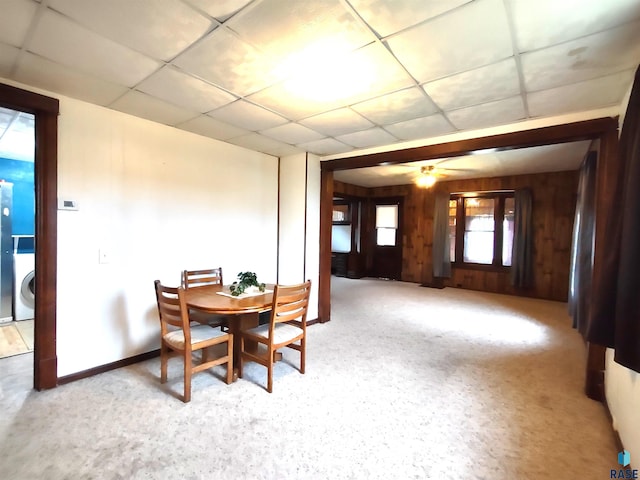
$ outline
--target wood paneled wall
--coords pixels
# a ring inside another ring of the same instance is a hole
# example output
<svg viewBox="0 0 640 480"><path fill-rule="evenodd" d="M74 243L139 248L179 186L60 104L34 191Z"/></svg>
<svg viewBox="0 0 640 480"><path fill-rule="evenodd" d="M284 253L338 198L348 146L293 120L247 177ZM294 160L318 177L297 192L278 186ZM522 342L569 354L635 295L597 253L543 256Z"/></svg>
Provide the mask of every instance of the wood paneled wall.
<svg viewBox="0 0 640 480"><path fill-rule="evenodd" d="M403 254L402 281L433 285L431 248L432 250L433 217L435 193L440 190L448 193L501 190L513 190L526 187L532 189L533 199L534 244L534 286L526 290L518 290L511 286L509 271L493 271L454 267L451 278L445 280L444 286L459 287L492 292L529 296L552 300L567 301L568 291L571 245L578 180L578 171L563 172L438 182L432 190L422 189L412 185L366 188L334 181L334 193L365 198L396 196L404 196Z"/></svg>

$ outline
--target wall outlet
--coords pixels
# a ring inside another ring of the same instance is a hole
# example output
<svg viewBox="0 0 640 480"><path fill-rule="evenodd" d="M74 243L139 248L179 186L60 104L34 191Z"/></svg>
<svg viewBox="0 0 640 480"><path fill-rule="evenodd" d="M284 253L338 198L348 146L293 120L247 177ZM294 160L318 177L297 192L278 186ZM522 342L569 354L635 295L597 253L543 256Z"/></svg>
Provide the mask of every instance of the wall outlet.
<svg viewBox="0 0 640 480"><path fill-rule="evenodd" d="M105 249L99 249L99 263L102 264L106 264L110 263L111 257L109 252Z"/></svg>

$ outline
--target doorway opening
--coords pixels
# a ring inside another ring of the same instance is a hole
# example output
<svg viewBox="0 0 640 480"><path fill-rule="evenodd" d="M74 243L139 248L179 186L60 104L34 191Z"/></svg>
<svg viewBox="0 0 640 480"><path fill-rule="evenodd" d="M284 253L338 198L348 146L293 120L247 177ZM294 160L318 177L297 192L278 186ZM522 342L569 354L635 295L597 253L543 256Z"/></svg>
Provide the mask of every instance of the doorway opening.
<svg viewBox="0 0 640 480"><path fill-rule="evenodd" d="M34 348L35 268L35 194L34 171L35 149L35 115L7 108L0 107L0 190L2 206L0 215L0 358L32 352Z"/></svg>
<svg viewBox="0 0 640 480"><path fill-rule="evenodd" d="M33 385L36 390L54 388L57 384L56 315L57 240L57 151L59 100L4 84L0 84L0 107L34 115L34 173L35 195L35 225L34 238L36 243L34 288L37 294L34 307L33 370Z"/></svg>

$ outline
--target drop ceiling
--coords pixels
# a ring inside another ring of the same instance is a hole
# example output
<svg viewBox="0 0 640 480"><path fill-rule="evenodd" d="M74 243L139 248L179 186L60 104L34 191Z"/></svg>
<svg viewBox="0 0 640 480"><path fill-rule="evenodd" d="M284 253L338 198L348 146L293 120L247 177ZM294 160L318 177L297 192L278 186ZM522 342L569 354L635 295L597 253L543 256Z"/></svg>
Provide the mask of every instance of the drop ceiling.
<svg viewBox="0 0 640 480"><path fill-rule="evenodd" d="M620 105L640 60L640 0L302 0L3 0L0 21L0 77L37 87L276 156L308 151L321 156L350 155L361 149L395 148L405 142L529 120ZM507 163L498 157L492 165Z"/></svg>

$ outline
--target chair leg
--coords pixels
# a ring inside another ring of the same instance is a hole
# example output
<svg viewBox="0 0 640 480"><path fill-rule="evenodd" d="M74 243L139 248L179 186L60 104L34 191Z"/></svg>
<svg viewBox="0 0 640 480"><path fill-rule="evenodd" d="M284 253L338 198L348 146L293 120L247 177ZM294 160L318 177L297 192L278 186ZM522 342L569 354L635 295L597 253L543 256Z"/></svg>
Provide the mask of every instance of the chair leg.
<svg viewBox="0 0 640 480"><path fill-rule="evenodd" d="M161 347L161 374L160 379L161 383L166 383L167 381L167 372L168 354L168 350L166 346L162 340Z"/></svg>
<svg viewBox="0 0 640 480"><path fill-rule="evenodd" d="M230 385L233 381L233 335L229 333L229 337L227 341L227 376L226 383Z"/></svg>
<svg viewBox="0 0 640 480"><path fill-rule="evenodd" d="M306 337L302 337L300 347L301 345L300 352L300 373L303 374L305 373L306 348Z"/></svg>
<svg viewBox="0 0 640 480"><path fill-rule="evenodd" d="M192 360L191 356L192 352L189 350L184 352L184 395L183 399L184 403L190 402L191 398L191 384L192 364Z"/></svg>
<svg viewBox="0 0 640 480"><path fill-rule="evenodd" d="M267 391L272 394L273 376L274 354L272 351L268 357L267 367L268 373L267 371L268 376L267 383Z"/></svg>

